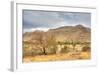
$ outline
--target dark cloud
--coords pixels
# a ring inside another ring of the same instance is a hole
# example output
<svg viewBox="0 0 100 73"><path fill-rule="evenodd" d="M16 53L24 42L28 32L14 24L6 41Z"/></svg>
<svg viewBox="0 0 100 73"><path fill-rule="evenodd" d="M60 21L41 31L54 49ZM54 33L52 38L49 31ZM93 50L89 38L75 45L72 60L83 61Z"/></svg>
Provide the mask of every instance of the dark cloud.
<svg viewBox="0 0 100 73"><path fill-rule="evenodd" d="M71 25L69 26L76 24L82 24L89 27L91 26L91 14L89 13L84 13L70 12L55 12L45 11L41 11L27 10L23 10L23 27L24 29L28 29L43 28L54 28L62 26L67 26Z"/></svg>

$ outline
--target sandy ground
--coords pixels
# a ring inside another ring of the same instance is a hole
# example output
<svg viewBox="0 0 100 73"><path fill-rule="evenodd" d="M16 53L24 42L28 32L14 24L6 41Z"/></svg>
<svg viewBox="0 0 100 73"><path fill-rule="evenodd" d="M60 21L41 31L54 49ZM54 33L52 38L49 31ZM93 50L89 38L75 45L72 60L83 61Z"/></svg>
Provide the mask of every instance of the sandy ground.
<svg viewBox="0 0 100 73"><path fill-rule="evenodd" d="M80 53L69 53L65 54L67 53L61 54L47 55L40 55L32 57L28 56L29 57L24 57L23 60L24 63L33 62L40 62L53 61L58 61L71 60L81 60L90 59L91 57L91 56L90 52L82 52Z"/></svg>

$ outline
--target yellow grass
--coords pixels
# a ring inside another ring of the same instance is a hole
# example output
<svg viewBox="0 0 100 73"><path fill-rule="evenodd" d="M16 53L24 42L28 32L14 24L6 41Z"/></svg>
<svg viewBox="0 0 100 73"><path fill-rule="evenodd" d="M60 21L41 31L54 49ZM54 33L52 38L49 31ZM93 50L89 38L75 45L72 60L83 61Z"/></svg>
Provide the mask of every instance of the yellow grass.
<svg viewBox="0 0 100 73"><path fill-rule="evenodd" d="M33 62L40 62L53 61L58 61L71 60L81 60L90 59L91 57L91 56L90 52L79 52L81 53L77 52L79 53L75 52L77 53L70 53L72 52L68 53L59 54L49 55L40 55L32 57L27 56L29 57L24 57L23 60L24 63Z"/></svg>

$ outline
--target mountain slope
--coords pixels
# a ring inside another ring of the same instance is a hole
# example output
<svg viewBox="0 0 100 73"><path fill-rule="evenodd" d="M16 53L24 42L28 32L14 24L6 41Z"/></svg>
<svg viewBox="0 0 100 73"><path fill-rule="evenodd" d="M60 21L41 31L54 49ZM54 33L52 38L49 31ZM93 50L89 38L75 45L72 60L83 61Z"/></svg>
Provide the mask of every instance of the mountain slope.
<svg viewBox="0 0 100 73"><path fill-rule="evenodd" d="M78 42L76 41L81 42L90 42L91 40L91 29L83 26L81 25L78 25L74 26L66 26L53 29L48 30L47 32L39 31L39 30L31 32L26 32L23 36L23 38L24 36L23 41L37 41L35 40L39 41L36 39L38 39L43 36L47 38L50 36L51 36L55 37L56 41L63 41L61 42L68 41L73 41Z"/></svg>

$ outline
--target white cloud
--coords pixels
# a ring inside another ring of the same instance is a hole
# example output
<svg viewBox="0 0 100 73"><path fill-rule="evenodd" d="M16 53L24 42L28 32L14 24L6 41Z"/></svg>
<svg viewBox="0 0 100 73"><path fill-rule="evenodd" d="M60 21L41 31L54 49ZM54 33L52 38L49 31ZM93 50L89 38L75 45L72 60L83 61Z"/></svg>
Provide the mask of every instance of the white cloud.
<svg viewBox="0 0 100 73"><path fill-rule="evenodd" d="M37 30L44 31L45 32L49 30L49 28L32 28L30 29L25 29L24 28L23 33L28 32L36 31Z"/></svg>

